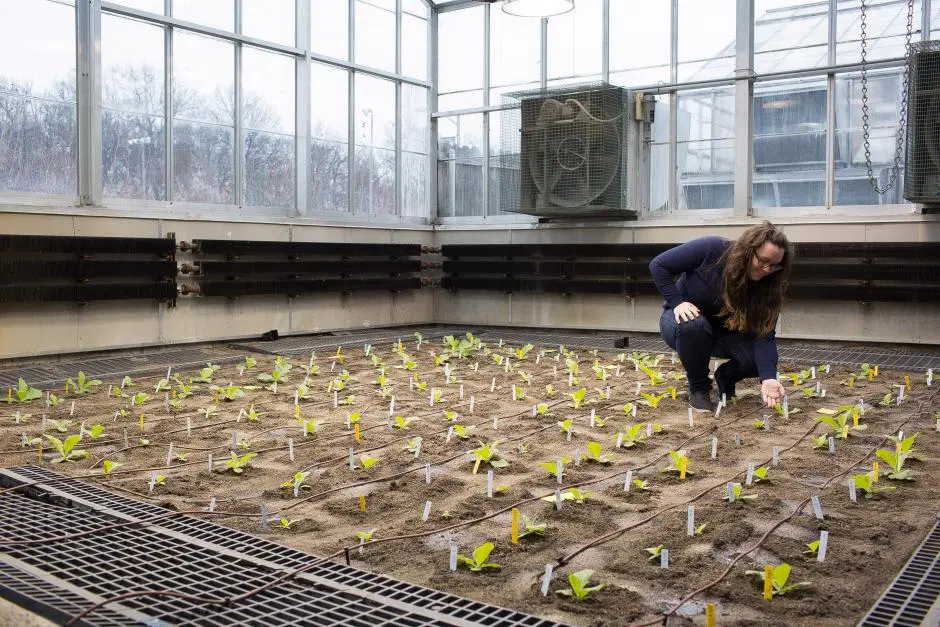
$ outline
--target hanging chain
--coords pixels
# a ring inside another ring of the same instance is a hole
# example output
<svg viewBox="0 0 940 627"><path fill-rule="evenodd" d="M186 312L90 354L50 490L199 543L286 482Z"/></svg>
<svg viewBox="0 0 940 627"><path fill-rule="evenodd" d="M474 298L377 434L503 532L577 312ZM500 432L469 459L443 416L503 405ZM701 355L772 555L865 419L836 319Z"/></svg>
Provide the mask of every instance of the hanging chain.
<svg viewBox="0 0 940 627"><path fill-rule="evenodd" d="M902 77L902 85L899 122L894 160L894 166L890 173L887 183L883 188L879 187L874 175L871 154L869 109L868 102L868 70L866 56L867 52L866 48L867 40L866 34L867 0L861 0L861 77L862 111L864 150L869 181L875 192L879 194L884 194L895 186L900 169L900 163L905 137L904 132L906 124L911 44L913 29L914 5L915 0L908 0L907 26L905 48L905 65Z"/></svg>

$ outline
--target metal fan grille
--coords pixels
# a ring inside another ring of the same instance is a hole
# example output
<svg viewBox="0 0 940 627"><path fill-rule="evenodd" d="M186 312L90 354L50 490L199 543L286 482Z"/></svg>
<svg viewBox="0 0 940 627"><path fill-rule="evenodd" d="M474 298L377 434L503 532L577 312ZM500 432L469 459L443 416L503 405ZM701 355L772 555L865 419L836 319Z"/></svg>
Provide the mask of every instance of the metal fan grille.
<svg viewBox="0 0 940 627"><path fill-rule="evenodd" d="M544 216L583 215L623 211L626 206L626 160L629 125L627 91L600 83L552 89L518 92L504 96L503 104L515 107L502 113L500 153L495 159L501 210Z"/></svg>
<svg viewBox="0 0 940 627"><path fill-rule="evenodd" d="M904 197L910 201L928 204L940 203L940 40L913 43L909 62L908 117L905 169Z"/></svg>

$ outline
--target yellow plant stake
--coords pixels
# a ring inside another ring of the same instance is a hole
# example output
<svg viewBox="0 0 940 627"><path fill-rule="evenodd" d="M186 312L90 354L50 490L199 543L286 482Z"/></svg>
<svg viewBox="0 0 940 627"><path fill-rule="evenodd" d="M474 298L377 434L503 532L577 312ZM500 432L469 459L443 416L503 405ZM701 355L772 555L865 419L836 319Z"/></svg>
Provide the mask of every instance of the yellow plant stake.
<svg viewBox="0 0 940 627"><path fill-rule="evenodd" d="M853 415L853 425L856 429L859 425L859 417L856 413L856 415Z"/></svg>
<svg viewBox="0 0 940 627"><path fill-rule="evenodd" d="M688 463L688 458L683 457L679 463L679 476L680 480L684 480L686 476L687 469Z"/></svg>
<svg viewBox="0 0 940 627"><path fill-rule="evenodd" d="M143 434L145 430L145 420L144 415L142 412L139 419L140 433Z"/></svg>
<svg viewBox="0 0 940 627"><path fill-rule="evenodd" d="M716 614L715 607L714 603L706 603L706 627L715 627L716 623L715 614Z"/></svg>
<svg viewBox="0 0 940 627"><path fill-rule="evenodd" d="M297 405L295 405L295 417L299 419L301 417L300 414L300 409L299 404Z"/></svg>
<svg viewBox="0 0 940 627"><path fill-rule="evenodd" d="M177 392L176 390L172 390L172 398L175 399L177 398Z"/></svg>
<svg viewBox="0 0 940 627"><path fill-rule="evenodd" d="M874 375L875 370L870 368L868 372L868 378L870 382L873 381Z"/></svg>
<svg viewBox="0 0 940 627"><path fill-rule="evenodd" d="M361 512L365 512L366 510L366 502L365 495L360 495L359 498L359 508Z"/></svg>
<svg viewBox="0 0 940 627"><path fill-rule="evenodd" d="M354 425L354 437L356 442L359 442L361 437L360 426L357 422Z"/></svg>
<svg viewBox="0 0 940 627"><path fill-rule="evenodd" d="M848 387L853 388L855 384L855 375L850 373L848 381Z"/></svg>
<svg viewBox="0 0 940 627"><path fill-rule="evenodd" d="M874 463L873 461L872 478L873 482L878 482L879 478L879 464L876 460Z"/></svg>
<svg viewBox="0 0 940 627"><path fill-rule="evenodd" d="M912 388L911 381L909 375L905 375L904 378L906 391L910 392Z"/></svg>
<svg viewBox="0 0 940 627"><path fill-rule="evenodd" d="M876 376L877 377L879 373L879 366L876 365L873 367L874 371L874 376Z"/></svg>
<svg viewBox="0 0 940 627"><path fill-rule="evenodd" d="M842 439L847 439L848 435L849 427L847 424L842 426Z"/></svg>
<svg viewBox="0 0 940 627"><path fill-rule="evenodd" d="M511 513L511 544L518 544L518 534L519 512L518 508L512 508Z"/></svg>
<svg viewBox="0 0 940 627"><path fill-rule="evenodd" d="M773 577L773 567L767 564L764 568L764 581L763 598L766 600L771 600L773 588L772 589Z"/></svg>

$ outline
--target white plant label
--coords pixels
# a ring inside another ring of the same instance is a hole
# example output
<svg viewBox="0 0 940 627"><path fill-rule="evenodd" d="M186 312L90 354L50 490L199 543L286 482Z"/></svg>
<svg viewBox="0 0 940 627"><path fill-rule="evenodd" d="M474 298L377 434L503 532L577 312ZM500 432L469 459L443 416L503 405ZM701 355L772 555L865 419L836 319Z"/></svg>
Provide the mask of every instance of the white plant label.
<svg viewBox="0 0 940 627"><path fill-rule="evenodd" d="M191 436L192 426L192 421L191 417L187 417L187 418L186 428L187 436Z"/></svg>
<svg viewBox="0 0 940 627"><path fill-rule="evenodd" d="M452 572L457 570L457 565L458 547L456 543L452 540L450 546L449 568Z"/></svg>
<svg viewBox="0 0 940 627"><path fill-rule="evenodd" d="M261 529L268 529L268 514L267 505L264 503L262 503L260 509Z"/></svg>
<svg viewBox="0 0 940 627"><path fill-rule="evenodd" d="M460 383L459 390L459 400L463 400L464 398L464 385Z"/></svg>
<svg viewBox="0 0 940 627"><path fill-rule="evenodd" d="M498 430L498 416L494 416L493 421L493 430L496 431Z"/></svg>
<svg viewBox="0 0 940 627"><path fill-rule="evenodd" d="M640 394L642 384L641 382L637 382L636 387L636 396L639 396Z"/></svg>
<svg viewBox="0 0 940 627"><path fill-rule="evenodd" d="M389 414L390 418L394 413L395 405L395 397L391 395L389 410Z"/></svg>
<svg viewBox="0 0 940 627"><path fill-rule="evenodd" d="M452 426L448 429L445 442L449 443L453 434L453 426Z"/></svg>
<svg viewBox="0 0 940 627"><path fill-rule="evenodd" d="M694 422L693 411L691 407L689 407L688 410L688 423L690 427L694 427Z"/></svg>
<svg viewBox="0 0 940 627"><path fill-rule="evenodd" d="M580 448L576 448L575 453L575 466L579 468L581 461L581 452Z"/></svg>
<svg viewBox="0 0 940 627"><path fill-rule="evenodd" d="M817 551L817 561L824 562L826 555L828 544L828 540L829 532L823 529L820 533L819 543Z"/></svg>
<svg viewBox="0 0 940 627"><path fill-rule="evenodd" d="M570 442L571 440L572 434L574 430L572 426L566 433L566 441Z"/></svg>
<svg viewBox="0 0 940 627"><path fill-rule="evenodd" d="M733 485L732 481L727 483L728 499L729 503L735 502L735 498Z"/></svg>
<svg viewBox="0 0 940 627"><path fill-rule="evenodd" d="M294 443L292 438L288 438L287 442L288 446L289 459L292 463L295 461L294 448Z"/></svg>
<svg viewBox="0 0 940 627"><path fill-rule="evenodd" d="M811 367L811 379L816 379L816 369L815 367Z"/></svg>
<svg viewBox="0 0 940 627"><path fill-rule="evenodd" d="M208 509L209 512L214 512L216 508L216 501L215 497L212 497L209 504Z"/></svg>
<svg viewBox="0 0 940 627"><path fill-rule="evenodd" d="M85 436L85 423L83 420L80 424L79 436L80 442Z"/></svg>
<svg viewBox="0 0 940 627"><path fill-rule="evenodd" d="M126 427L123 431L124 441L124 447L127 448L129 447L129 440L128 435Z"/></svg>
<svg viewBox="0 0 940 627"><path fill-rule="evenodd" d="M207 459L208 471L211 473L213 470L213 458L212 453L208 453Z"/></svg>
<svg viewBox="0 0 940 627"><path fill-rule="evenodd" d="M71 403L69 416L71 417L74 415L75 403L75 402L74 399Z"/></svg>
<svg viewBox="0 0 940 627"><path fill-rule="evenodd" d="M618 364L616 367L615 375L616 377L620 377L621 375L621 366Z"/></svg>
<svg viewBox="0 0 940 627"><path fill-rule="evenodd" d="M811 502L814 514L817 519L823 520L824 517L819 497L815 495L811 497Z"/></svg>
<svg viewBox="0 0 940 627"><path fill-rule="evenodd" d="M723 406L727 406L727 397L725 392L723 392L721 396L721 405Z"/></svg>
<svg viewBox="0 0 940 627"><path fill-rule="evenodd" d="M623 439L623 433L618 433L616 443L616 448L619 449L622 447ZM938 420L938 424L940 424L940 420Z"/></svg>
<svg viewBox="0 0 940 627"><path fill-rule="evenodd" d="M826 374L830 374L830 364L826 364L825 366L825 370Z"/></svg>
<svg viewBox="0 0 940 627"><path fill-rule="evenodd" d="M558 484L560 485L563 483L564 465L564 461L559 457L556 461L556 479Z"/></svg>
<svg viewBox="0 0 940 627"><path fill-rule="evenodd" d="M817 394L820 394L821 392L821 383L818 381L817 380L815 390Z"/></svg>
<svg viewBox="0 0 940 627"><path fill-rule="evenodd" d="M715 419L719 418L721 411L723 406L722 403L718 403L716 408L715 415Z"/></svg>
<svg viewBox="0 0 940 627"><path fill-rule="evenodd" d="M690 537L694 537L695 527L695 521L694 506L689 504L687 515L687 535Z"/></svg>
<svg viewBox="0 0 940 627"><path fill-rule="evenodd" d="M149 485L149 492L153 492L156 482L156 473L155 471L151 473Z"/></svg>
<svg viewBox="0 0 940 627"><path fill-rule="evenodd" d="M647 425L646 434L647 434L647 438L650 438L652 435L652 423L648 421Z"/></svg>
<svg viewBox="0 0 940 627"><path fill-rule="evenodd" d="M834 454L835 452L835 444L834 437L829 435L828 440L828 450L829 454Z"/></svg>
<svg viewBox="0 0 940 627"><path fill-rule="evenodd" d="M556 489L555 494L555 500L556 510L559 511L562 509L562 499L560 491L560 489Z"/></svg>
<svg viewBox="0 0 940 627"><path fill-rule="evenodd" d="M241 407L238 415L236 419L236 423L240 422L240 420L244 413L244 407ZM295 404L296 406L296 401Z"/></svg>
<svg viewBox="0 0 940 627"><path fill-rule="evenodd" d="M474 396L471 395L469 405L469 412L472 413L474 412Z"/></svg>
<svg viewBox="0 0 940 627"><path fill-rule="evenodd" d="M740 448L741 442L740 434L736 433L735 436L735 446Z"/></svg>
<svg viewBox="0 0 940 627"><path fill-rule="evenodd" d="M590 416L590 424L591 428L594 428L595 424L596 413L596 409L592 408Z"/></svg>
<svg viewBox="0 0 940 627"><path fill-rule="evenodd" d="M493 498L493 472L491 469L487 474L487 498Z"/></svg>
<svg viewBox="0 0 940 627"><path fill-rule="evenodd" d="M668 568L669 562L669 550L664 548L660 553L660 564L661 568Z"/></svg>
<svg viewBox="0 0 940 627"><path fill-rule="evenodd" d="M570 370L569 372L568 381L568 386L571 387L573 386L573 374Z"/></svg>
<svg viewBox="0 0 940 627"><path fill-rule="evenodd" d="M717 436L713 436L711 443L711 459L716 459L717 455L718 440Z"/></svg>
<svg viewBox="0 0 940 627"><path fill-rule="evenodd" d="M763 428L766 432L770 430L771 416L766 414L763 418L764 425Z"/></svg>
<svg viewBox="0 0 940 627"><path fill-rule="evenodd" d="M430 463L426 463L425 466L425 478L426 484L430 484L431 482L431 467Z"/></svg>
<svg viewBox="0 0 940 627"><path fill-rule="evenodd" d="M553 564L548 563L550 564L546 564L545 571L543 575L541 586L541 593L543 596L547 596L552 576L553 570Z"/></svg>
<svg viewBox="0 0 940 627"><path fill-rule="evenodd" d="M490 392L494 392L495 390L496 379L494 376L491 380L491 385Z"/></svg>
<svg viewBox="0 0 940 627"><path fill-rule="evenodd" d="M636 418L637 407L634 403L631 407L631 416L632 418Z"/></svg>
<svg viewBox="0 0 940 627"><path fill-rule="evenodd" d="M927 377L926 382L928 386L932 386L933 380L933 370L931 367L927 372Z"/></svg>
<svg viewBox="0 0 940 627"><path fill-rule="evenodd" d="M432 507L432 502L430 501L426 501L422 515L422 521L425 522L427 521L430 515L431 505Z"/></svg>
<svg viewBox="0 0 940 627"><path fill-rule="evenodd" d="M230 450L234 452L237 451L238 443L238 436L237 431L233 432Z"/></svg>
<svg viewBox="0 0 940 627"><path fill-rule="evenodd" d="M419 440L415 449L415 450L414 456L416 460L420 455L423 443L423 440Z"/></svg>
<svg viewBox="0 0 940 627"><path fill-rule="evenodd" d="M631 488L632 484L632 477L633 471L628 469L624 482L624 491L629 492Z"/></svg>
<svg viewBox="0 0 940 627"><path fill-rule="evenodd" d="M772 466L776 467L778 465L779 461L779 450L777 446L773 446L775 447L772 447Z"/></svg>
<svg viewBox="0 0 940 627"><path fill-rule="evenodd" d="M820 396L823 398L827 397L826 396L826 390L824 389L822 389L820 393Z"/></svg>
<svg viewBox="0 0 940 627"><path fill-rule="evenodd" d="M168 447L166 466L169 467L172 461L173 457L173 443L171 442Z"/></svg>
<svg viewBox="0 0 940 627"><path fill-rule="evenodd" d="M750 486L753 484L754 470L754 464L750 463L748 466L745 485Z"/></svg>
<svg viewBox="0 0 940 627"><path fill-rule="evenodd" d="M851 502L856 503L857 501L857 493L855 484L853 479L850 478L848 482L849 493L849 497Z"/></svg>

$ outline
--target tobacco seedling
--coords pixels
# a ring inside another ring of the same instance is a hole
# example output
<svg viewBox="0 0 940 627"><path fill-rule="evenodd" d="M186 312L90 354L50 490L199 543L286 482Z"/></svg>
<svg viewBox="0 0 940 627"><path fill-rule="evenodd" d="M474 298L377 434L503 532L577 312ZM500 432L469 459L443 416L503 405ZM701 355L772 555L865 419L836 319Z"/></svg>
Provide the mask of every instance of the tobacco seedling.
<svg viewBox="0 0 940 627"><path fill-rule="evenodd" d="M567 434L572 433L573 425L574 422L573 419L565 419L567 420L557 422L558 426L561 428L561 432Z"/></svg>
<svg viewBox="0 0 940 627"><path fill-rule="evenodd" d="M819 539L814 541L807 544L808 549L803 551L804 554L808 554L813 556L817 555L820 543Z"/></svg>
<svg viewBox="0 0 940 627"><path fill-rule="evenodd" d="M766 420L762 419L756 419L752 421L752 426L753 426L758 429L764 429L766 425Z"/></svg>
<svg viewBox="0 0 940 627"><path fill-rule="evenodd" d="M80 371L77 377L77 381L73 381L70 377L66 380L67 386L73 390L76 395L83 395L89 393L102 384L101 380L95 379L87 379L84 372Z"/></svg>
<svg viewBox="0 0 940 627"><path fill-rule="evenodd" d="M304 437L311 433L315 433L322 421L315 419L308 420L302 419L298 421L301 425L303 431Z"/></svg>
<svg viewBox="0 0 940 627"><path fill-rule="evenodd" d="M650 491L650 485L648 480L636 479L632 479L632 485L638 489L642 491Z"/></svg>
<svg viewBox="0 0 940 627"><path fill-rule="evenodd" d="M543 404L538 404L535 406L537 415L542 416L546 415L548 408L549 408L547 404L541 403Z"/></svg>
<svg viewBox="0 0 940 627"><path fill-rule="evenodd" d="M72 420L56 420L52 422L56 431L60 433L67 433L67 432L72 424Z"/></svg>
<svg viewBox="0 0 940 627"><path fill-rule="evenodd" d="M473 474L476 474L481 463L486 463L495 468L506 468L509 464L508 460L500 458L500 452L496 446L504 440L500 440L495 442L484 444L481 441L478 448L471 451L475 459L473 469Z"/></svg>
<svg viewBox="0 0 940 627"><path fill-rule="evenodd" d="M306 479L311 475L311 471L296 471L291 478L284 482L281 486L282 489L287 489L298 490L305 489L309 490L310 486L306 483Z"/></svg>
<svg viewBox="0 0 940 627"><path fill-rule="evenodd" d="M632 415L634 405L633 404L628 402L623 406L623 410L625 414L629 416Z"/></svg>
<svg viewBox="0 0 940 627"><path fill-rule="evenodd" d="M167 379L160 379L154 388L154 392L156 393L168 391L171 389L171 382ZM128 376L124 378L129 378ZM129 387L125 385L124 387ZM113 389L112 392L113 395Z"/></svg>
<svg viewBox="0 0 940 627"><path fill-rule="evenodd" d="M453 425L454 434L463 439L467 439L469 436L469 432L475 429L474 425L466 427L458 424Z"/></svg>
<svg viewBox="0 0 940 627"><path fill-rule="evenodd" d="M820 434L822 435L812 438L813 448L828 448L828 434Z"/></svg>
<svg viewBox="0 0 940 627"><path fill-rule="evenodd" d="M377 530L378 529L374 528L367 531L361 531L357 532L355 537L363 543L370 542L373 538Z"/></svg>
<svg viewBox="0 0 940 627"><path fill-rule="evenodd" d="M583 492L576 488L572 488L560 493L562 501L567 501L572 500L578 503L584 503L587 499L593 495L593 492ZM541 501L554 502L556 497L553 495L542 497Z"/></svg>
<svg viewBox="0 0 940 627"><path fill-rule="evenodd" d="M834 437L840 439L847 439L850 430L855 431L861 431L867 429L867 425L862 424L854 425L848 425L847 421L848 413L844 412L834 417L824 416L816 418L816 421L824 424L828 426L833 430L829 433Z"/></svg>
<svg viewBox="0 0 940 627"><path fill-rule="evenodd" d="M518 536L520 539L526 536L533 535L544 536L547 527L547 523L540 523L524 514L521 513L522 523L526 530L520 532Z"/></svg>
<svg viewBox="0 0 940 627"><path fill-rule="evenodd" d="M557 391L552 384L549 384L545 386L545 393L546 397L551 398L553 398L557 393Z"/></svg>
<svg viewBox="0 0 940 627"><path fill-rule="evenodd" d="M644 399L638 402L640 402L647 405L655 410L657 408L660 401L664 399L667 396L664 394L657 395L657 394L642 392L641 395Z"/></svg>
<svg viewBox="0 0 940 627"><path fill-rule="evenodd" d="M680 478L683 474L687 475L691 475L695 473L689 470L690 462L685 450L679 450L677 451L669 451L671 462L669 466L661 470L661 472L676 472L680 474Z"/></svg>
<svg viewBox="0 0 940 627"><path fill-rule="evenodd" d="M208 362L206 367L201 369L195 380L204 383L211 383L214 375L220 368L220 366L209 363Z"/></svg>
<svg viewBox="0 0 940 627"><path fill-rule="evenodd" d="M542 467L553 477L557 476L559 469L557 459L557 461L545 462L540 463L541 468ZM570 457L562 457L561 460L562 466L571 462L572 461Z"/></svg>
<svg viewBox="0 0 940 627"><path fill-rule="evenodd" d="M732 483L732 490L734 497L734 501L740 501L756 499L758 495L756 494L742 494L742 487L740 483ZM729 498L727 494L724 496L724 500L728 500Z"/></svg>
<svg viewBox="0 0 940 627"><path fill-rule="evenodd" d="M249 408L248 412L245 415L248 421L256 421L260 418L261 414L255 410L253 402Z"/></svg>
<svg viewBox="0 0 940 627"><path fill-rule="evenodd" d="M527 343L522 347L514 350L514 353L517 359L521 361L524 360L526 356L534 347L532 344Z"/></svg>
<svg viewBox="0 0 940 627"><path fill-rule="evenodd" d="M138 392L131 397L131 406L139 406L144 404L150 399L150 395L145 392L140 391L142 392Z"/></svg>
<svg viewBox="0 0 940 627"><path fill-rule="evenodd" d="M610 395L609 390L595 387L594 390L597 392L599 400L610 400Z"/></svg>
<svg viewBox="0 0 940 627"><path fill-rule="evenodd" d="M666 391L670 396L672 400L676 400L678 391L677 387L673 386L669 386L665 388Z"/></svg>
<svg viewBox="0 0 940 627"><path fill-rule="evenodd" d="M621 446L627 448L631 448L637 445L639 441L645 439L645 434L643 431L645 425L641 424L634 424L636 425L629 426L624 429Z"/></svg>
<svg viewBox="0 0 940 627"><path fill-rule="evenodd" d="M68 462L86 458L88 455L87 451L73 448L80 442L80 435L74 435L67 437L64 441L50 435L44 435L60 456L53 459L52 463Z"/></svg>
<svg viewBox="0 0 940 627"><path fill-rule="evenodd" d="M472 554L472 558L462 554L458 554L457 558L459 563L467 566L473 572L479 572L487 568L499 569L503 567L495 563L491 563L486 561L491 553L495 546L492 542L486 542L475 548Z"/></svg>
<svg viewBox="0 0 940 627"><path fill-rule="evenodd" d="M409 425L414 422L418 421L419 419L415 417L394 416L392 427L396 429L405 430L409 429Z"/></svg>
<svg viewBox="0 0 940 627"><path fill-rule="evenodd" d="M372 457L366 454L362 454L359 459L361 465L364 470L369 470L379 462L382 459L378 457Z"/></svg>
<svg viewBox="0 0 940 627"><path fill-rule="evenodd" d="M595 427L602 428L606 427L607 422L609 421L610 417L605 417L595 416Z"/></svg>
<svg viewBox="0 0 940 627"><path fill-rule="evenodd" d="M590 585L590 580L594 573L592 569L586 569L569 574L568 579L570 589L556 590L556 594L569 597L578 602L580 602L588 598L591 593L598 592L604 588L606 584L602 583L592 586Z"/></svg>
<svg viewBox="0 0 940 627"><path fill-rule="evenodd" d="M165 486L168 479L166 475L158 474L154 478L154 486Z"/></svg>
<svg viewBox="0 0 940 627"><path fill-rule="evenodd" d="M187 462L188 460L188 455L190 454L183 452L179 452L181 453L174 453L174 461L181 462Z"/></svg>
<svg viewBox="0 0 940 627"><path fill-rule="evenodd" d="M198 413L202 414L204 418L208 419L214 415L218 412L218 408L214 405L208 405L207 407L198 409Z"/></svg>
<svg viewBox="0 0 940 627"><path fill-rule="evenodd" d="M91 426L87 432L89 436L93 439L97 439L103 435L105 431L105 426L98 424Z"/></svg>
<svg viewBox="0 0 940 627"><path fill-rule="evenodd" d="M857 489L863 490L865 498L869 499L879 492L894 490L897 489L893 486L886 486L880 487L875 485L873 472L853 475L853 481Z"/></svg>
<svg viewBox="0 0 940 627"><path fill-rule="evenodd" d="M103 460L102 464L104 475L106 479L110 479L110 475L113 470L122 465L122 464L109 460Z"/></svg>
<svg viewBox="0 0 940 627"><path fill-rule="evenodd" d="M601 453L601 444L598 442L589 442L585 445L586 451L585 457L587 461L600 463L603 464L608 464L612 462L614 458L614 455L610 453Z"/></svg>
<svg viewBox="0 0 940 627"><path fill-rule="evenodd" d="M664 543L653 547L648 547L644 549L647 553L650 553L650 557L647 559L650 561L654 560L660 557L662 551L665 547Z"/></svg>
<svg viewBox="0 0 940 627"><path fill-rule="evenodd" d="M799 588L812 585L811 582L806 581L792 584L788 583L791 570L790 564L782 563L772 568L772 596L781 596L789 593ZM764 571L747 570L744 574L759 576L762 582L764 581Z"/></svg>
<svg viewBox="0 0 940 627"><path fill-rule="evenodd" d="M651 385L657 385L661 384L665 381L665 377L663 373L659 371L655 371L650 368L646 366L641 366L640 369L643 372L648 376Z"/></svg>
<svg viewBox="0 0 940 627"><path fill-rule="evenodd" d="M24 379L19 378L17 387L8 390L8 394L5 400L9 402L26 403L41 397L42 393L39 389L33 388L28 385Z"/></svg>
<svg viewBox="0 0 940 627"><path fill-rule="evenodd" d="M198 386L187 384L180 382L179 385L179 389L177 392L177 397L181 399L185 399L193 394L194 390L198 389Z"/></svg>
<svg viewBox="0 0 940 627"><path fill-rule="evenodd" d="M703 534L706 527L707 527L707 523L702 523L702 524L695 527L694 530L694 536L699 536Z"/></svg>
<svg viewBox="0 0 940 627"><path fill-rule="evenodd" d="M752 478L754 483L757 483L763 481L767 481L766 475L767 476L768 469L765 465L754 469Z"/></svg>
<svg viewBox="0 0 940 627"><path fill-rule="evenodd" d="M245 369L251 369L257 365L257 361L254 357L247 356L242 364Z"/></svg>
<svg viewBox="0 0 940 627"><path fill-rule="evenodd" d="M286 517L280 517L277 527L279 529L284 529L284 530L288 529L296 522Z"/></svg>
<svg viewBox="0 0 940 627"><path fill-rule="evenodd" d="M54 394L50 394L49 399L49 406L54 407L65 401L64 397L59 397Z"/></svg>
<svg viewBox="0 0 940 627"><path fill-rule="evenodd" d="M234 474L243 474L245 466L248 466L251 459L257 456L257 453L250 453L240 456L234 452L230 452L230 459L225 461L224 463Z"/></svg>
<svg viewBox="0 0 940 627"><path fill-rule="evenodd" d="M244 397L245 393L241 387L234 385L230 383L228 386L216 388L218 391L222 398L227 401L232 401Z"/></svg>
<svg viewBox="0 0 940 627"><path fill-rule="evenodd" d="M417 436L417 437L409 439L405 448L407 451L413 454L417 453L420 449L423 439L421 436Z"/></svg>
<svg viewBox="0 0 940 627"><path fill-rule="evenodd" d="M577 409L581 407L584 401L587 391L587 390L583 388L567 394L567 396L571 398L573 403L573 407Z"/></svg>

